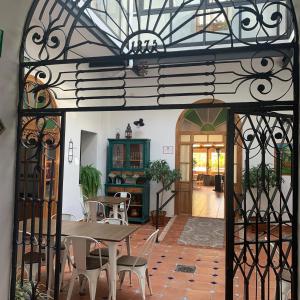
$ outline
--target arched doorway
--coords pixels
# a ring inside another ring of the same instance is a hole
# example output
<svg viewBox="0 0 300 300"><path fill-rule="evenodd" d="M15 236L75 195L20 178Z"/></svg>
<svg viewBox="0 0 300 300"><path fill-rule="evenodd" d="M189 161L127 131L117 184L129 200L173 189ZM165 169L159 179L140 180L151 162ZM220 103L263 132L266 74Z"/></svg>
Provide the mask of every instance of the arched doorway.
<svg viewBox="0 0 300 300"><path fill-rule="evenodd" d="M224 217L224 182L225 160L226 134L226 123L227 111L223 108L198 108L184 110L177 121L176 130L176 168L180 169L182 174L182 179L177 184L177 195L175 209L175 214L189 214L194 216L213 217ZM207 100L201 100L195 103L207 103ZM215 103L223 103L219 99ZM208 198L214 198L209 200L209 206L207 202Z"/></svg>

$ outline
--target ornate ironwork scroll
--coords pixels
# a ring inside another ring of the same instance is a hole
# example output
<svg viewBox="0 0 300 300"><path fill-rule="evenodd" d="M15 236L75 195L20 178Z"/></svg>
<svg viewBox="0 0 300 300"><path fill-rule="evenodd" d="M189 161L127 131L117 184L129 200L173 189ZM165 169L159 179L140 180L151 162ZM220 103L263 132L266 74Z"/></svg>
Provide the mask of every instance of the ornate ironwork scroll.
<svg viewBox="0 0 300 300"><path fill-rule="evenodd" d="M159 2L151 0L147 1L137 0L132 1L110 0L77 0L71 1L63 0L35 1L35 2L28 20L28 27L25 32L24 41L25 56L36 61L77 58L92 56L104 56L108 53L127 56L134 54L144 56L175 51L179 49L190 50L196 47L204 49L212 49L224 45L230 47L234 47L254 45L269 45L281 41L289 41L292 37L294 30L294 16L290 0L226 1L212 0L190 0L182 1L164 0ZM93 47L94 51L87 51Z"/></svg>

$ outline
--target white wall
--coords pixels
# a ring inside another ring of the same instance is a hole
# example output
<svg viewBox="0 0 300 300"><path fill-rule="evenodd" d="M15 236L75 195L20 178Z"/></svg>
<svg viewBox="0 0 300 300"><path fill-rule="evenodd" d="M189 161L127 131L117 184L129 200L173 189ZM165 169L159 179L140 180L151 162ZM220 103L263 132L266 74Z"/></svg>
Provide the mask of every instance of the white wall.
<svg viewBox="0 0 300 300"><path fill-rule="evenodd" d="M120 129L121 138L124 137L126 127L128 123L132 123L140 118L144 119L145 127L138 128L132 125L133 133L133 138L146 138L151 139L150 160L165 159L169 164L171 168L175 168L175 136L176 122L182 110L162 110L160 111L148 111L106 112L82 113L68 113L66 123L66 148L70 137L74 144L74 158L73 163L69 164L67 160L67 147L65 151L64 193L63 198L63 211L72 213L79 217L81 216L79 180L80 142L80 135L81 129L98 133L98 150L96 154L97 158L97 166L102 173L102 183L105 184L106 172L107 138L114 138L117 130ZM150 210L155 209L156 191L161 188L155 183L151 183L150 206ZM163 154L163 146L173 146L173 154ZM174 204L172 201L166 209L170 217L174 214Z"/></svg>
<svg viewBox="0 0 300 300"><path fill-rule="evenodd" d="M80 149L81 130L83 130L97 133L97 151L94 155L97 162L96 167L103 172L102 181L104 185L105 178L106 156L106 149L105 145L106 137L105 131L107 113L102 113L101 116L96 113L76 113L68 113L66 119L66 140L65 156L64 169L63 212L71 213L79 218L82 217L81 201L82 201L80 192L79 179ZM70 139L72 139L74 148L74 155L73 162L69 163L67 158L68 152L68 143Z"/></svg>
<svg viewBox="0 0 300 300"><path fill-rule="evenodd" d="M4 30L4 46L0 63L0 89L1 93L0 102L0 118L3 120L6 130L0 137L0 232L1 239L0 248L0 266L1 270L0 291L0 299L8 299L9 288L12 241L11 243L13 218L14 194L14 182L16 139L17 109L18 93L18 73L19 51L23 27L26 15L32 1L21 1L1 0L0 17L0 28Z"/></svg>
<svg viewBox="0 0 300 300"><path fill-rule="evenodd" d="M121 137L124 137L125 130L128 123L131 123L133 132L133 138L144 138L151 139L150 150L150 160L164 159L168 162L171 168L175 168L175 149L176 129L176 125L178 118L182 111L183 110L162 110L158 111L141 111L111 112L110 124L108 133L108 137L114 137L117 128L121 129ZM156 192L162 187L151 181L150 190L150 210L156 209ZM171 201L166 208L169 217L174 215L174 201ZM144 118L145 127L138 128L132 124L140 118ZM163 154L163 146L173 146L173 154ZM165 197L167 198L167 193Z"/></svg>

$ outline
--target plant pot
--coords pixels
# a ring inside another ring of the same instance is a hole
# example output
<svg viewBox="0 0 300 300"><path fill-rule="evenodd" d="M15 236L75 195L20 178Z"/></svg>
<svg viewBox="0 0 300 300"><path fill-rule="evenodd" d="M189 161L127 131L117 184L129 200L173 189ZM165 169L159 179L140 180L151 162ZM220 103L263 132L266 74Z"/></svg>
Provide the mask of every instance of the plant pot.
<svg viewBox="0 0 300 300"><path fill-rule="evenodd" d="M160 227L165 226L166 220L166 211L160 211L158 217L158 226ZM157 222L157 214L156 210L152 210L154 211L151 211L151 216L152 226L156 226Z"/></svg>

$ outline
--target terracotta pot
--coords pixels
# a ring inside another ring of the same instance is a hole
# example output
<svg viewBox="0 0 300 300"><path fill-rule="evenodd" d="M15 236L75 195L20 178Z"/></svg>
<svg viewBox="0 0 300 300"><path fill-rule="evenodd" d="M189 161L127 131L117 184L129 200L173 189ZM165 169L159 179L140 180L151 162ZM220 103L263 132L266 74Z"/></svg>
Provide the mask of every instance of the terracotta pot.
<svg viewBox="0 0 300 300"><path fill-rule="evenodd" d="M166 211L161 211L159 212L158 221L158 226L160 227L165 226L166 218ZM157 218L156 210L152 211L151 212L151 216L152 226L156 226Z"/></svg>

